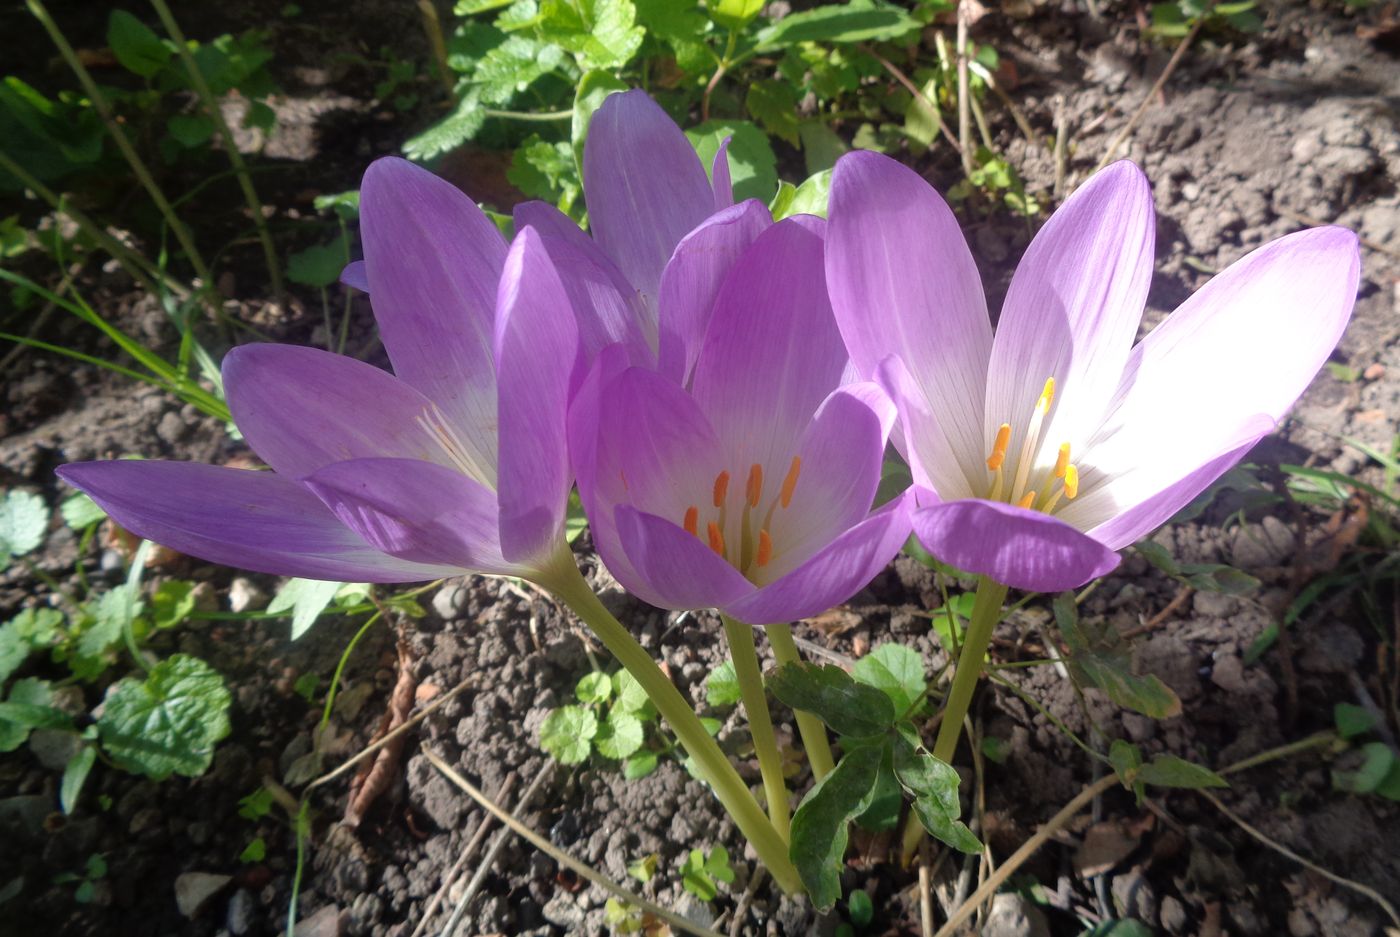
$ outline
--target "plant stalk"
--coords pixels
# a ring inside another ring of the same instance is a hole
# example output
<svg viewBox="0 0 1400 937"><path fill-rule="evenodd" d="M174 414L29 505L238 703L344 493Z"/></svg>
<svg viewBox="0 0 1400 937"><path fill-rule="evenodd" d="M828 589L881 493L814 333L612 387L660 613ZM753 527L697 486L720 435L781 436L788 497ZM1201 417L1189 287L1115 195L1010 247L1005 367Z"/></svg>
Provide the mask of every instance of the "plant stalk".
<svg viewBox="0 0 1400 937"><path fill-rule="evenodd" d="M615 617L606 609L579 572L570 554L562 553L547 571L543 571L537 582L570 607L628 671L637 680L692 759L700 776L705 779L783 891L791 895L804 891L799 877L789 858L786 843L684 697L647 652Z"/></svg>
<svg viewBox="0 0 1400 937"><path fill-rule="evenodd" d="M807 757L816 781L820 781L834 769L834 760L824 724L812 713L796 710L794 714ZM792 636L791 627L785 623L768 625L765 630L776 659L780 665L800 661L799 653Z"/></svg>
<svg viewBox="0 0 1400 937"><path fill-rule="evenodd" d="M722 621L751 734L761 771L770 820L784 841L790 840L790 809L781 756L778 747L765 692L757 653L753 627L735 620L726 615L721 615Z"/></svg>
<svg viewBox="0 0 1400 937"><path fill-rule="evenodd" d="M971 617L959 656L953 683L944 704L941 723L933 752L933 756L946 763L951 763L970 704L996 624L1000 621L1008 587L983 576L979 580ZM904 830L902 858L907 866L922 839L924 831L916 816L911 814Z"/></svg>

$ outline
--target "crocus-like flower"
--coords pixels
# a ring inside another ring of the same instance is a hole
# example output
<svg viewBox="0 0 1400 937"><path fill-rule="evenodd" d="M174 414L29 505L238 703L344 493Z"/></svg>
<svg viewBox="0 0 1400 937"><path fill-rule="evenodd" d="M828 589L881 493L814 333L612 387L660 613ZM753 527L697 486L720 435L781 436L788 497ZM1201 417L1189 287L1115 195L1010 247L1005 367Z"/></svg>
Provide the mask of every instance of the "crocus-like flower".
<svg viewBox="0 0 1400 937"><path fill-rule="evenodd" d="M909 519L902 497L871 514L885 443L894 420L894 408L878 387L867 383L842 384L849 362L831 311L822 276L823 227L820 219L799 217L766 226L722 280L688 379L629 364L625 350L612 345L597 360L569 415L570 444L581 495L601 557L622 584L647 602L674 609L714 608L752 625L781 622L814 614L850 597L893 557L908 535Z"/></svg>
<svg viewBox="0 0 1400 937"><path fill-rule="evenodd" d="M381 159L368 168L361 191L364 273L393 375L362 362L306 347L254 343L232 350L222 370L230 408L240 431L273 472L237 470L193 463L118 461L71 464L58 469L60 476L93 497L119 523L141 536L214 562L272 573L324 579L387 582L433 579L469 571L531 576L563 556L562 526L572 478L564 442L567 401L584 370L571 305L538 233L526 227L509 247L493 223L457 188L400 159Z"/></svg>
<svg viewBox="0 0 1400 937"><path fill-rule="evenodd" d="M855 153L840 159L833 178L826 269L835 312L852 359L862 375L880 382L900 412L903 448L915 477L914 531L936 558L1011 586L1043 592L1074 587L1114 568L1119 551L1163 523L1237 461L1283 417L1338 342L1354 304L1360 267L1356 235L1336 226L1294 233L1257 249L1212 279L1136 346L1133 342L1146 301L1153 263L1154 215L1148 182L1134 164L1122 161L1095 175L1060 208L1034 238L1013 278L994 337L974 262L949 207L918 174L876 153Z"/></svg>

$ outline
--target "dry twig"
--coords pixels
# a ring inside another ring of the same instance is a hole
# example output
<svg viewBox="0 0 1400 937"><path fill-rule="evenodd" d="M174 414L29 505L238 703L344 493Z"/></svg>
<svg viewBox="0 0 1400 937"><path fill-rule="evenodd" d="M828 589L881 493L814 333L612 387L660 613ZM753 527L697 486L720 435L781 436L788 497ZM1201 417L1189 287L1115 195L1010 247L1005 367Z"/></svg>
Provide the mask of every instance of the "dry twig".
<svg viewBox="0 0 1400 937"><path fill-rule="evenodd" d="M406 739L404 734L395 734L391 740L388 735L405 724L413 707L417 682L413 675L411 653L406 642L400 641L398 648L398 677L385 714L376 733L376 741L383 737L386 742L377 753L374 759L361 767L350 783L346 809L341 823L351 828L357 827L372 804L391 783L396 773Z"/></svg>

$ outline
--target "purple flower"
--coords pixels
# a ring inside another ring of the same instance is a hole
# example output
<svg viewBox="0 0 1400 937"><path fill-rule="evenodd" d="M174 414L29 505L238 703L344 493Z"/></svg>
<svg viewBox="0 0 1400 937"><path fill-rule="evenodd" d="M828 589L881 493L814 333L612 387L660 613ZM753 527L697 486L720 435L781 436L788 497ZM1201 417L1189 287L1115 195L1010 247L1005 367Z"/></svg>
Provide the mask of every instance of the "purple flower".
<svg viewBox="0 0 1400 937"><path fill-rule="evenodd" d="M73 464L59 468L60 477L91 495L119 523L141 536L214 562L272 573L325 579L388 582L430 579L472 571L526 576L555 562L563 548L562 527L572 478L564 442L567 402L585 368L569 299L536 231L525 227L509 247L491 221L456 187L400 159L381 159L368 168L361 191L364 269L377 321L394 375L356 360L305 347L256 343L235 349L224 360L223 375L230 408L240 431L273 472L246 471L192 463L119 461Z"/></svg>
<svg viewBox="0 0 1400 937"><path fill-rule="evenodd" d="M1060 208L1035 237L1013 278L994 338L976 268L950 209L920 176L879 154L854 153L838 162L833 180L826 270L835 313L859 373L882 384L899 408L903 448L915 477L914 531L935 557L1009 585L1040 592L1074 587L1115 568L1119 551L1166 521L1274 428L1334 348L1349 319L1361 267L1355 234L1335 226L1294 233L1254 251L1211 280L1139 344L1132 345L1145 304L1153 265L1154 215L1148 182L1134 165L1122 161L1095 175Z"/></svg>
<svg viewBox="0 0 1400 937"><path fill-rule="evenodd" d="M734 262L699 321L706 327L693 346L693 367L668 374L630 364L624 349L613 345L598 358L569 415L570 446L581 494L600 555L623 585L648 602L668 608L716 608L741 621L762 625L812 615L850 597L891 560L909 534L908 512L903 497L871 514L894 409L879 387L866 383L842 384L850 363L831 311L822 273L824 223L800 216L767 226ZM673 309L662 304L662 328Z"/></svg>

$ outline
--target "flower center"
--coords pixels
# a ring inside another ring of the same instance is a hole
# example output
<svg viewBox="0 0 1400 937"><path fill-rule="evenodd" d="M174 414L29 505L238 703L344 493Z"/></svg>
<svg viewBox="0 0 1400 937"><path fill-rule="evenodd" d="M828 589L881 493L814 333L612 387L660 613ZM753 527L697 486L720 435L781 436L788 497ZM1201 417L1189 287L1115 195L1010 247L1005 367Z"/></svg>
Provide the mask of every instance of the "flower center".
<svg viewBox="0 0 1400 937"><path fill-rule="evenodd" d="M988 500L1011 502L1022 508L1052 513L1062 498L1073 500L1077 496L1079 487L1079 470L1070 460L1070 443L1060 443L1055 464L1045 472L1038 485L1034 485L1035 460L1039 451L1046 417L1054 399L1055 384L1054 377L1046 378L1043 390L1036 403L1014 469L1009 488L1007 484L1008 467L1006 461L1012 430L1010 423L1004 423L999 427L992 450L986 461L991 477L987 496Z"/></svg>
<svg viewBox="0 0 1400 937"><path fill-rule="evenodd" d="M762 466L756 463L751 465L745 482L742 501L734 507L741 512L737 543L727 543L725 537L729 519L731 473L727 470L721 471L714 480L711 500L714 512L705 524L704 537L711 549L747 576L749 572L767 566L774 557L774 545L770 531L775 511L788 508L792 500L801 470L801 458L794 455L782 484L764 507L764 474ZM684 530L697 537L701 537L701 513L699 505L691 505L686 509L683 519Z"/></svg>

